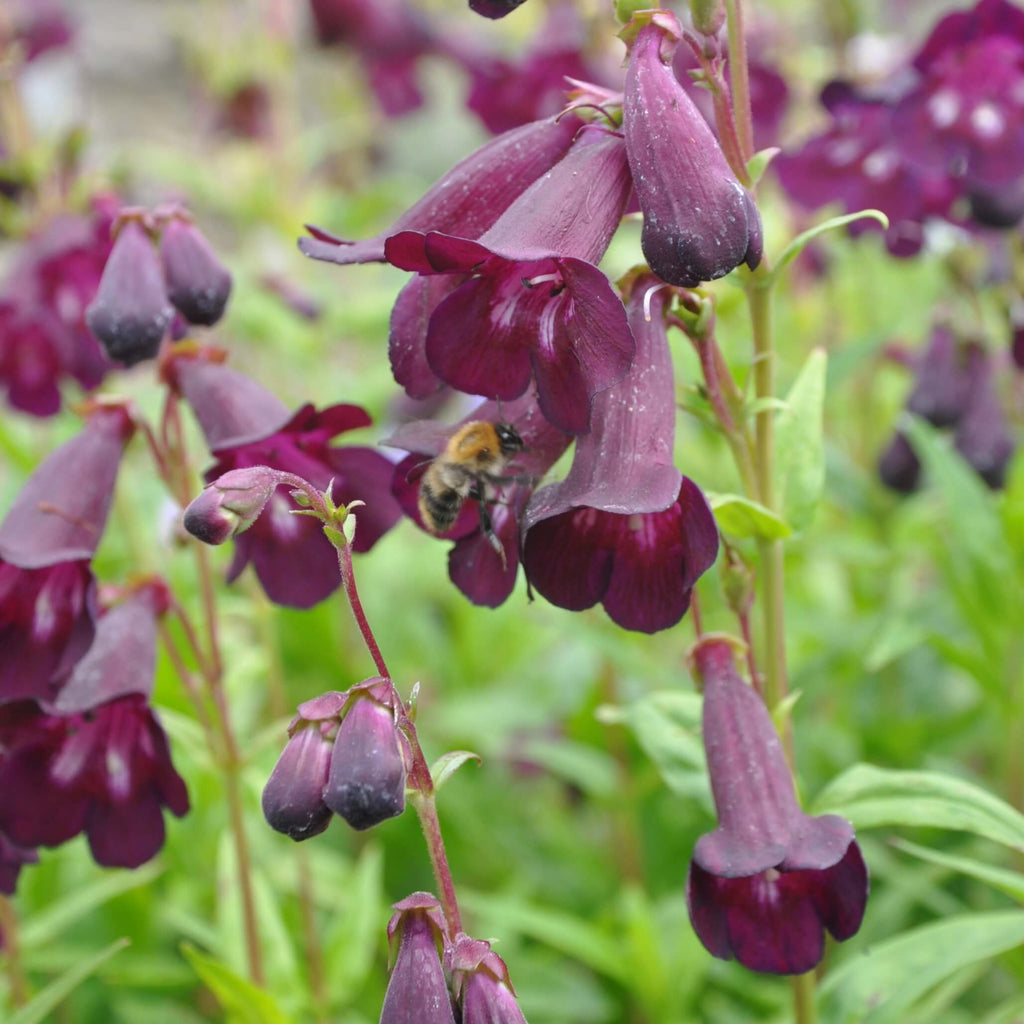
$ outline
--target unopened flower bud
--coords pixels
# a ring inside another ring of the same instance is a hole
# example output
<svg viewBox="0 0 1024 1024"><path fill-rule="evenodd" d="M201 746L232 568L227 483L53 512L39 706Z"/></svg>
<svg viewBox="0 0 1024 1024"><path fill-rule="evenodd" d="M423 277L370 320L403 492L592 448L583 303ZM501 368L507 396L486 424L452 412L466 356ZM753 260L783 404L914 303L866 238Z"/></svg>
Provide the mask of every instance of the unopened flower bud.
<svg viewBox="0 0 1024 1024"><path fill-rule="evenodd" d="M491 948L488 942L460 934L456 939L450 956L453 982L461 1007L461 1024L526 1024L523 1014L517 1003L505 963Z"/></svg>
<svg viewBox="0 0 1024 1024"><path fill-rule="evenodd" d="M120 229L103 272L95 299L86 309L85 318L90 331L103 345L110 357L129 366L155 355L173 316L173 308L168 301L163 276L155 249L145 228L136 220L127 220Z"/></svg>
<svg viewBox="0 0 1024 1024"><path fill-rule="evenodd" d="M211 483L185 509L183 524L188 533L207 544L219 545L251 526L257 519L272 495L279 481L277 472L266 466L254 466L228 471Z"/></svg>
<svg viewBox="0 0 1024 1024"><path fill-rule="evenodd" d="M402 813L405 806L406 771L399 731L395 724L392 710L369 696L356 695L339 727L331 759L329 777L323 796L328 807L342 817L355 830L364 830Z"/></svg>
<svg viewBox="0 0 1024 1024"><path fill-rule="evenodd" d="M886 486L899 493L908 494L917 489L921 472L921 464L905 435L898 431L892 438L879 460L878 467L879 477Z"/></svg>
<svg viewBox="0 0 1024 1024"><path fill-rule="evenodd" d="M703 35L713 36L720 30L725 21L726 16L722 0L690 0L691 15L695 29Z"/></svg>
<svg viewBox="0 0 1024 1024"><path fill-rule="evenodd" d="M426 893L415 893L393 906L396 912L388 926L389 943L400 943L382 1008L380 1024L454 1024L454 1013L438 948L445 943L444 924L437 899Z"/></svg>
<svg viewBox="0 0 1024 1024"><path fill-rule="evenodd" d="M217 322L222 315L230 294L232 283L231 275L219 260L206 239L194 224L178 217L172 217L164 231L160 243L160 252L170 300L190 323L209 326Z"/></svg>
<svg viewBox="0 0 1024 1024"><path fill-rule="evenodd" d="M265 817L271 827L298 842L322 833L330 823L331 811L324 802L323 793L328 777L332 746L330 740L325 738L319 722L300 721L274 768L262 794L262 806Z"/></svg>

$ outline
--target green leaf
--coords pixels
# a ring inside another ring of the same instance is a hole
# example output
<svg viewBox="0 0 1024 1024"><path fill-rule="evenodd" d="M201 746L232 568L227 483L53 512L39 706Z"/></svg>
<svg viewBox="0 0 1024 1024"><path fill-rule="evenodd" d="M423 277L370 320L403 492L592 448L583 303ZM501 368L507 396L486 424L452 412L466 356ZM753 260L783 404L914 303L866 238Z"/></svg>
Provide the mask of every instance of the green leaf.
<svg viewBox="0 0 1024 1024"><path fill-rule="evenodd" d="M983 914L967 914L918 928L894 938L873 944L859 956L842 964L827 977L820 991L833 1009L827 1019L885 1024L904 1024L907 1008L922 995L964 967L987 960L1024 943L1024 913L1015 910Z"/></svg>
<svg viewBox="0 0 1024 1024"><path fill-rule="evenodd" d="M786 521L795 531L803 530L810 524L822 493L825 479L824 430L823 418L827 359L825 349L813 348L787 395L785 407L778 417L776 425L777 452L776 469L776 483L780 506Z"/></svg>
<svg viewBox="0 0 1024 1024"><path fill-rule="evenodd" d="M756 185L758 183L772 161L782 150L778 147L768 147L755 153L747 163L747 170L752 183Z"/></svg>
<svg viewBox="0 0 1024 1024"><path fill-rule="evenodd" d="M970 782L937 772L888 770L865 764L858 764L845 771L821 792L812 804L811 814L837 813L847 817L858 829L886 825L935 827L968 832L1014 848L1024 849L1024 816L1008 804Z"/></svg>
<svg viewBox="0 0 1024 1024"><path fill-rule="evenodd" d="M95 955L79 963L51 982L30 1001L7 1020L7 1024L39 1024L47 1019L52 1011L83 981L119 952L130 944L130 940L122 937Z"/></svg>
<svg viewBox="0 0 1024 1024"><path fill-rule="evenodd" d="M774 540L788 537L792 532L791 527L775 513L758 503L739 495L707 493L707 497L713 510L720 529L731 537L754 537L766 540Z"/></svg>
<svg viewBox="0 0 1024 1024"><path fill-rule="evenodd" d="M470 760L475 760L478 764L483 761L478 754L468 751L452 751L443 755L431 766L430 771L436 793L444 784L459 768Z"/></svg>
<svg viewBox="0 0 1024 1024"><path fill-rule="evenodd" d="M790 242L779 257L765 283L765 287L770 287L778 277L784 268L794 260L810 241L822 234L844 226L860 219L876 219L886 230L889 226L889 220L885 214L875 209L867 209L854 213L831 218L803 232Z"/></svg>
<svg viewBox="0 0 1024 1024"><path fill-rule="evenodd" d="M971 877L990 885L1019 902L1024 903L1024 874L986 864L973 859L946 854L902 839L892 841L895 847L915 857L947 868L951 871Z"/></svg>
<svg viewBox="0 0 1024 1024"><path fill-rule="evenodd" d="M275 1001L267 992L234 973L230 968L215 958L204 953L187 943L183 943L181 947L183 954L200 978L215 996L226 1014L225 1024L288 1024L288 1019L282 1012Z"/></svg>

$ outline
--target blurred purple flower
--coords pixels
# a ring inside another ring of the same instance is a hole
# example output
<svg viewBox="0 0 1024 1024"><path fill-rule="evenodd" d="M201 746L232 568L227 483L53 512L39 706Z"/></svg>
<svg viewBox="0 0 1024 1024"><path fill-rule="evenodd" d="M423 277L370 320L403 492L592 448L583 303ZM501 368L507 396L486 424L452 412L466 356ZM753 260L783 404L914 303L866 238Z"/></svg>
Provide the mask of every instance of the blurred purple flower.
<svg viewBox="0 0 1024 1024"><path fill-rule="evenodd" d="M998 489L1004 486L1006 469L1015 449L1007 418L996 390L993 360L983 348L976 345L970 347L968 354L968 380L966 404L957 422L953 444L990 488Z"/></svg>
<svg viewBox="0 0 1024 1024"><path fill-rule="evenodd" d="M623 128L630 167L644 221L641 244L645 258L654 272L670 283L688 288L723 276L742 263L754 269L762 257L762 232L760 216L752 196L738 183L714 135L666 61L683 32L673 15L660 11L640 26L630 49L623 105Z"/></svg>
<svg viewBox="0 0 1024 1024"><path fill-rule="evenodd" d="M908 494L916 490L920 482L921 466L920 461L903 432L896 431L879 459L878 466L879 477L884 485L899 493Z"/></svg>
<svg viewBox="0 0 1024 1024"><path fill-rule="evenodd" d="M763 700L738 675L733 646L728 640L708 637L698 642L692 657L704 687L703 734L713 795L720 828L698 840L686 882L689 916L699 939L714 957L736 960L752 971L797 975L812 970L824 955L824 930L841 942L859 931L868 896L868 873L849 822L835 815L811 817L800 812L782 746Z"/></svg>
<svg viewBox="0 0 1024 1024"><path fill-rule="evenodd" d="M93 406L80 433L50 454L29 477L0 526L0 704L24 698L54 699L64 678L93 641L96 616L96 585L89 564L102 537L123 449L135 429L125 408L114 404Z"/></svg>
<svg viewBox="0 0 1024 1024"><path fill-rule="evenodd" d="M517 1002L506 964L490 947L490 942L471 938L459 933L445 958L452 975L453 987L461 1009L461 1024L527 1024Z"/></svg>
<svg viewBox="0 0 1024 1024"><path fill-rule="evenodd" d="M209 483L231 470L263 465L300 476L322 491L334 479L333 497L342 504L359 498L367 504L358 510L353 551L367 552L402 514L391 494L392 464L378 452L366 447L333 447L328 442L341 433L371 424L370 416L358 406L337 404L318 411L309 402L293 413L275 396L253 380L215 361L211 352L181 350L166 359L163 370L167 380L192 407L216 462L204 475ZM317 520L290 513L297 508L286 486L280 486L254 524L235 538L235 556L226 579L233 582L251 560L266 594L274 603L307 609L329 596L341 582L336 554Z"/></svg>
<svg viewBox="0 0 1024 1024"><path fill-rule="evenodd" d="M402 231L387 239L385 250L389 263L425 275L458 275L456 287L430 311L424 343L425 364L440 380L463 392L509 401L523 394L535 378L541 410L552 425L568 433L584 433L589 427L592 396L620 380L628 368L634 349L622 305L611 284L597 267L622 216L631 186L623 138L597 129L582 132L565 157L521 194L477 241L435 231ZM416 335L426 309L403 310L414 324L396 324L397 304L391 330Z"/></svg>
<svg viewBox="0 0 1024 1024"><path fill-rule="evenodd" d="M826 87L820 99L832 116L832 124L825 132L808 140L800 149L779 155L772 164L792 201L809 210L837 201L847 214L874 207L885 213L891 222L885 236L887 249L895 256L913 256L923 245L923 224L928 218L947 216L958 191L955 184L941 168L927 169L911 161L893 123L893 109L887 98L868 98L844 83L835 82ZM877 222L864 219L849 226L851 235L879 229Z"/></svg>
<svg viewBox="0 0 1024 1024"><path fill-rule="evenodd" d="M0 26L0 52L5 52L15 43L22 47L24 60L31 61L51 50L65 47L73 40L75 32L74 25L60 5L51 0L10 0L3 14L3 22Z"/></svg>
<svg viewBox="0 0 1024 1024"><path fill-rule="evenodd" d="M626 307L637 348L633 366L626 379L595 397L592 431L577 440L572 468L564 481L543 488L532 497L523 519L523 563L529 583L551 603L570 610L582 610L601 602L611 619L624 628L653 633L677 623L686 612L695 580L714 563L718 548L718 529L701 490L673 466L675 407L674 381L664 319L666 288L652 275L634 279Z"/></svg>
<svg viewBox="0 0 1024 1024"><path fill-rule="evenodd" d="M231 292L232 277L217 257L209 243L186 213L176 212L169 217L160 237L159 252L170 301L190 324L211 326L221 318Z"/></svg>
<svg viewBox="0 0 1024 1024"><path fill-rule="evenodd" d="M394 467L393 492L406 514L424 529L418 506L420 481L430 460L442 451L448 438L463 423L479 420L494 422L500 419L513 424L524 443L524 448L508 469L508 475L517 479L502 487L489 511L493 530L505 553L505 566L482 531L478 502L468 498L453 527L441 537L456 542L450 552L448 566L450 579L471 602L488 607L497 607L509 597L514 587L519 559L519 525L523 511L537 483L568 447L571 438L550 425L540 412L534 393L530 393L499 408L496 402L483 402L454 427L445 427L428 420L402 426L386 442L414 453Z"/></svg>
<svg viewBox="0 0 1024 1024"><path fill-rule="evenodd" d="M456 1024L439 951L445 942L444 922L437 899L423 892L415 893L392 906L396 911L388 925L389 944L399 943L381 1013L380 1024Z"/></svg>
<svg viewBox="0 0 1024 1024"><path fill-rule="evenodd" d="M104 867L137 867L154 856L164 843L165 831L162 813L164 806L180 818L189 808L186 787L172 765L166 737L148 703L155 667L155 618L161 611L162 592L143 587L101 617L93 642L54 701L41 706L27 700L0 707L0 829L19 846L57 846L84 830L94 859Z"/></svg>
<svg viewBox="0 0 1024 1024"><path fill-rule="evenodd" d="M936 427L953 426L959 421L968 402L974 381L969 365L971 361L965 348L958 344L953 334L947 327L933 328L927 347L917 360L917 374L914 385L906 404L907 411L921 417Z"/></svg>

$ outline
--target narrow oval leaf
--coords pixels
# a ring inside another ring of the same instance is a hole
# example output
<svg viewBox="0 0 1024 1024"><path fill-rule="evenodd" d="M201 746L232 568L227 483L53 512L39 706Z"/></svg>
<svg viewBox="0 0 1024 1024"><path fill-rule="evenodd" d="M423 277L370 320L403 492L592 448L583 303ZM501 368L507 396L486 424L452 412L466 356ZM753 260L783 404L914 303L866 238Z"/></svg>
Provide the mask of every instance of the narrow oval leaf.
<svg viewBox="0 0 1024 1024"><path fill-rule="evenodd" d="M888 770L865 764L858 764L841 774L817 796L810 814L837 813L848 818L858 829L884 825L936 827L968 832L1014 848L1024 849L1024 816L1008 804L970 782L938 772Z"/></svg>
<svg viewBox="0 0 1024 1024"><path fill-rule="evenodd" d="M854 213L831 218L805 231L792 240L783 251L764 285L770 287L785 267L794 260L810 241L822 234L841 227L860 219L875 219L886 229L890 226L888 218L882 211L875 209L867 209Z"/></svg>
<svg viewBox="0 0 1024 1024"><path fill-rule="evenodd" d="M784 539L792 533L791 527L781 518L763 505L739 495L731 494L716 494L708 493L707 498L722 532L733 537L751 537L766 540Z"/></svg>
<svg viewBox="0 0 1024 1024"><path fill-rule="evenodd" d="M234 973L230 968L215 958L204 953L187 943L183 943L181 947L183 954L205 985L209 988L224 1010L228 1024L289 1024L288 1019L267 992Z"/></svg>
<svg viewBox="0 0 1024 1024"><path fill-rule="evenodd" d="M1024 943L1024 912L1014 911L962 915L918 928L891 939L873 944L858 956L843 963L827 977L820 992L831 1008L828 1019L876 1024L900 1024L907 1019L905 1011L919 997L960 969L996 956Z"/></svg>
<svg viewBox="0 0 1024 1024"><path fill-rule="evenodd" d="M905 840L894 840L893 844L896 848L921 859L947 868L951 871L969 876L992 886L1024 905L1024 874L1010 870L989 865L970 858L949 855Z"/></svg>
<svg viewBox="0 0 1024 1024"><path fill-rule="evenodd" d="M435 792L439 790L450 777L463 765L472 759L481 764L483 759L477 754L469 751L452 751L443 755L431 766L430 770Z"/></svg>
<svg viewBox="0 0 1024 1024"><path fill-rule="evenodd" d="M812 350L788 393L785 404L776 421L777 456L776 461L776 488L785 521L795 530L800 532L810 524L822 494L825 478L824 431L823 419L827 357L824 349L819 347Z"/></svg>

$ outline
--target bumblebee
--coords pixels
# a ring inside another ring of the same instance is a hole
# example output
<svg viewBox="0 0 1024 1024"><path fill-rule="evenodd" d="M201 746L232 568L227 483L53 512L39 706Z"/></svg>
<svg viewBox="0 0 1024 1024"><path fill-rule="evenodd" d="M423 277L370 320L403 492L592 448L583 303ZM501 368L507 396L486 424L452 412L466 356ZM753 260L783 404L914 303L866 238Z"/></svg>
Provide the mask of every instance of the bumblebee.
<svg viewBox="0 0 1024 1024"><path fill-rule="evenodd" d="M511 424L471 421L460 427L450 438L441 454L431 462L421 480L418 501L419 512L424 526L433 534L443 534L453 526L466 499L475 499L479 504L481 531L502 560L503 569L506 564L504 548L494 531L486 505L494 502L493 489L521 478L502 475L515 455L525 449L521 437Z"/></svg>

